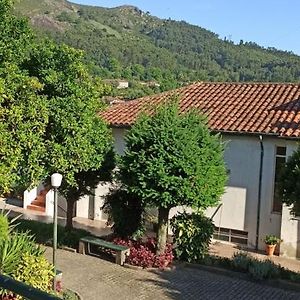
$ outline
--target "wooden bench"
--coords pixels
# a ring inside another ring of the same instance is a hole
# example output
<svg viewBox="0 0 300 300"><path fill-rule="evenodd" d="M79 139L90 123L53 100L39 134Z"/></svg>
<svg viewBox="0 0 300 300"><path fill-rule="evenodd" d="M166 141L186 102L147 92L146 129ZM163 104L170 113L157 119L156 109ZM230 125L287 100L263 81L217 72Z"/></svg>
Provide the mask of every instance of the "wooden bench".
<svg viewBox="0 0 300 300"><path fill-rule="evenodd" d="M88 245L87 246L88 253L92 253L90 251L90 244L95 245L100 247L103 248L112 250L116 252L116 263L122 266L125 262L126 255L129 255L130 251L130 248L121 245L117 245L113 243L97 238L89 236L80 239L79 244L79 253L84 254L86 254L86 247L84 246Z"/></svg>

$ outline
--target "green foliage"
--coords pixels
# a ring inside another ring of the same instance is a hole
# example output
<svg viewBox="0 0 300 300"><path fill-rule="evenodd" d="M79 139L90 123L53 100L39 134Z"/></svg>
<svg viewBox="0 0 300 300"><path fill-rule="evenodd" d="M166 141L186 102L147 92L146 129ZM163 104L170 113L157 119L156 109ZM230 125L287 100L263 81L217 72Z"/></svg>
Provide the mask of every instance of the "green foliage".
<svg viewBox="0 0 300 300"><path fill-rule="evenodd" d="M51 285L53 280L54 274L53 266L50 264L44 256L38 256L27 253L25 253L21 256L21 260L13 274L13 278L34 287L46 292L51 292Z"/></svg>
<svg viewBox="0 0 300 300"><path fill-rule="evenodd" d="M118 237L125 238L131 237L136 238L140 236L144 231L143 219L144 209L140 199L136 196L132 194L121 188L113 190L106 196L104 205L103 206L104 212L109 215L109 223L113 223L112 230Z"/></svg>
<svg viewBox="0 0 300 300"><path fill-rule="evenodd" d="M242 252L235 252L232 258L232 264L235 269L239 271L247 272L253 260L253 258L246 253Z"/></svg>
<svg viewBox="0 0 300 300"><path fill-rule="evenodd" d="M145 115L141 116L127 134L125 155L121 159L120 176L127 189L141 198L144 204L157 207L169 208L179 205L186 205L204 209L217 204L221 195L223 194L226 177L225 165L223 159L223 146L218 135L212 135L208 130L205 119L197 112L193 111L185 114L180 114L178 104L170 99L170 103L159 107L152 117Z"/></svg>
<svg viewBox="0 0 300 300"><path fill-rule="evenodd" d="M52 246L53 230L53 223L42 223L37 221L20 219L18 222L20 224L14 229L20 232L30 232L34 237L37 243L41 243L42 244ZM63 226L58 225L58 246L65 246L77 249L78 247L80 238L90 235L90 233L82 229L74 229L70 231L66 231Z"/></svg>
<svg viewBox="0 0 300 300"><path fill-rule="evenodd" d="M17 267L21 262L23 253L28 253L35 256L40 256L45 252L37 245L36 245L32 236L25 232L26 233L14 233L6 240L2 240L0 244L0 273L7 275L13 275Z"/></svg>
<svg viewBox="0 0 300 300"><path fill-rule="evenodd" d="M9 222L6 216L2 213L0 213L0 244L1 242L7 240L9 235Z"/></svg>
<svg viewBox="0 0 300 300"><path fill-rule="evenodd" d="M275 245L279 243L280 243L281 239L280 241L280 238L279 238L274 235L267 235L264 240L267 245Z"/></svg>
<svg viewBox="0 0 300 300"><path fill-rule="evenodd" d="M204 256L208 254L209 245L214 231L214 226L212 222L209 218L205 217L203 213L195 213L189 214L185 212L175 216L171 219L171 223L172 229L174 233L174 241L176 245L175 251L177 258L185 261L192 262L196 262L203 258Z"/></svg>
<svg viewBox="0 0 300 300"><path fill-rule="evenodd" d="M272 81L277 82L288 81L299 81L300 58L289 52L279 51L273 48L265 49L252 42L241 42L236 45L230 40L222 40L214 33L197 26L191 25L183 21L163 20L145 13L134 7L123 6L111 9L72 4L61 0L56 0L55 5L49 1L21 0L16 6L17 11L32 18L38 15L41 21L45 11L51 11L47 15L47 22L38 22L36 17L34 24L39 36L50 36L60 43L65 43L69 45L86 51L86 58L92 71L104 78L123 78L146 81L154 80L161 84L160 90L172 89L185 83L199 80L212 81ZM140 94L140 89L132 88L131 94Z"/></svg>
<svg viewBox="0 0 300 300"><path fill-rule="evenodd" d="M288 159L285 165L281 171L279 175L278 186L279 192L282 196L282 201L289 206L291 206L291 213L294 215L300 215L300 146Z"/></svg>
<svg viewBox="0 0 300 300"><path fill-rule="evenodd" d="M32 40L32 34L29 28L27 20L24 18L17 18L12 14L13 4L13 0L0 0L0 33L1 31L0 40L0 68L4 68L7 63L19 63L26 55Z"/></svg>
<svg viewBox="0 0 300 300"><path fill-rule="evenodd" d="M74 203L80 196L90 193L100 180L109 180L111 171L114 166L114 161L111 132L97 114L104 107L101 97L111 90L96 77L90 75L84 63L82 51L77 50L65 45L57 45L50 41L33 41L28 38L32 35L26 20L13 17L11 10L11 1L3 0L0 4L2 9L0 14L3 18L0 21L1 36L0 43L0 194L18 190L22 191L46 179L52 172L59 172L63 174L63 185L60 190L68 200L68 225L72 225L71 219Z"/></svg>
<svg viewBox="0 0 300 300"><path fill-rule="evenodd" d="M223 145L218 135L212 135L207 126L205 118L197 111L191 111L185 114L180 114L177 99L167 99L165 104L160 106L156 109L152 107L147 109L154 111L153 117L146 114L140 116L135 124L128 132L126 136L126 148L125 153L121 160L119 173L121 181L128 192L138 196L142 201L142 206L158 207L158 245L157 254L163 253L166 243L168 217L170 208L180 205L186 205L191 207L204 209L217 204L223 192L226 179L226 172L223 157Z"/></svg>
<svg viewBox="0 0 300 300"><path fill-rule="evenodd" d="M259 280L268 279L272 279L280 277L280 270L277 265L275 265L272 261L268 260L262 261L264 262L257 260L252 260L248 270L250 275L255 279Z"/></svg>
<svg viewBox="0 0 300 300"><path fill-rule="evenodd" d="M242 272L246 273L254 279L258 280L275 279L277 278L294 281L295 282L299 281L299 274L284 268L279 265L274 264L271 260L260 260L246 253L242 252L238 252L233 255L232 259L228 258L221 257L215 256L207 256L203 259L199 261L202 264L217 267L222 267L236 271Z"/></svg>

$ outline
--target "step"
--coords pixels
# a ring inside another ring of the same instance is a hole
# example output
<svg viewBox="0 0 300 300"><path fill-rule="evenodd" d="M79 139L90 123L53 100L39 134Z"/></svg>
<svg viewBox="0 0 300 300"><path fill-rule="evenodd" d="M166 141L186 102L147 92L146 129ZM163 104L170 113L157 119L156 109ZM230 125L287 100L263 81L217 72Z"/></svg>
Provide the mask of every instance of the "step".
<svg viewBox="0 0 300 300"><path fill-rule="evenodd" d="M33 200L31 204L32 205L38 206L45 207L45 201Z"/></svg>
<svg viewBox="0 0 300 300"><path fill-rule="evenodd" d="M42 195L38 195L34 200L41 201L45 201L46 196Z"/></svg>
<svg viewBox="0 0 300 300"><path fill-rule="evenodd" d="M32 210L36 211L45 212L45 207L33 205L31 204L32 205L28 205L27 208L28 210Z"/></svg>

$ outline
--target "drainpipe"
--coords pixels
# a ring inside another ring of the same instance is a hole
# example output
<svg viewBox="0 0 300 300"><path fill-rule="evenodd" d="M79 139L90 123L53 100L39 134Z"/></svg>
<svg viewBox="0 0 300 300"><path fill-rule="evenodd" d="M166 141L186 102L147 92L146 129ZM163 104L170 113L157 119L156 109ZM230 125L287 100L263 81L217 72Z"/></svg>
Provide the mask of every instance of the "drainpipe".
<svg viewBox="0 0 300 300"><path fill-rule="evenodd" d="M255 249L258 250L259 237L260 225L260 219L261 203L262 185L262 178L263 166L264 150L263 139L262 135L259 136L260 148L260 158L259 177L258 198L257 211L257 215L256 234L256 238Z"/></svg>

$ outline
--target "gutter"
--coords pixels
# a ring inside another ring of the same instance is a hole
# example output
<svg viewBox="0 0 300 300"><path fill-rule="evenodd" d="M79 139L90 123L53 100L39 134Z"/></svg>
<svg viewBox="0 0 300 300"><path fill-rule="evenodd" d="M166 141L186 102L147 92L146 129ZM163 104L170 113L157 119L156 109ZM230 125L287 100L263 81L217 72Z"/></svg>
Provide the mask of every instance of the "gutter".
<svg viewBox="0 0 300 300"><path fill-rule="evenodd" d="M257 216L256 233L256 237L255 250L258 250L259 239L260 223L261 202L262 188L262 181L263 163L264 153L263 136L261 135L259 135L260 151L260 158L259 177L258 198L257 209Z"/></svg>

